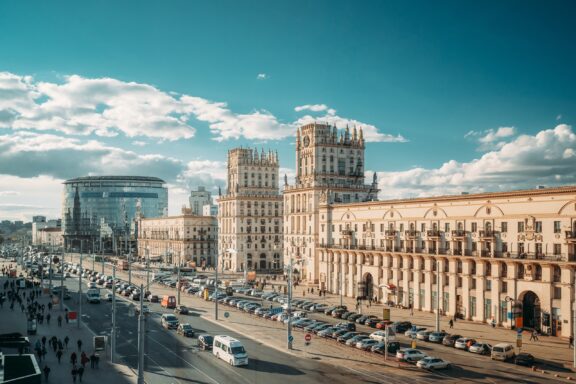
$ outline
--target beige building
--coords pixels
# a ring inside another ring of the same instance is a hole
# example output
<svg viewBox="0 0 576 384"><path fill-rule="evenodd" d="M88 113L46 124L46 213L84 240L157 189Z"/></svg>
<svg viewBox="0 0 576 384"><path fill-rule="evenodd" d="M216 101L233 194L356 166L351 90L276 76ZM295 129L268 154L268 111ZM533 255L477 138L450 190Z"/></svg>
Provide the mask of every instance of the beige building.
<svg viewBox="0 0 576 384"><path fill-rule="evenodd" d="M294 185L289 185L285 179L284 192L284 263L288 264L291 258L297 265L296 270L302 271L301 277L310 283L317 284L319 263L316 254L316 245L319 241L320 226L318 213L320 204L328 202L341 203L348 203L374 200L378 192L375 179L372 185L364 185L364 156L365 144L362 130L353 129L352 134L348 127L340 132L334 127L324 124L313 123L300 127L297 132L296 143L296 175Z"/></svg>
<svg viewBox="0 0 576 384"><path fill-rule="evenodd" d="M487 323L493 319L504 326L540 327L544 331L555 335L570 336L572 327L571 311L575 299L574 290L576 267L576 186L556 188L452 196L344 204L322 204L319 210L320 222L318 258L319 262L318 279L321 286L334 293L343 292L346 296L375 297L382 302L389 302L424 311L435 311L438 294L440 309L448 315L458 314L469 320Z"/></svg>
<svg viewBox="0 0 576 384"><path fill-rule="evenodd" d="M63 246L63 236L61 227L45 227L47 228L42 228L37 231L37 243L34 244L39 244L47 246L54 246L58 247Z"/></svg>
<svg viewBox="0 0 576 384"><path fill-rule="evenodd" d="M278 189L278 175L279 165L277 153L263 151L259 152L255 149L237 148L228 151L228 177L226 194L218 198L219 252L219 264L224 270L239 271L249 270L266 271L282 269L282 199Z"/></svg>
<svg viewBox="0 0 576 384"><path fill-rule="evenodd" d="M193 263L197 266L214 266L217 249L217 218L209 216L198 216L190 214L188 210L184 210L182 215L177 216L154 218L141 218L138 222L138 255L142 260L149 256L153 260L161 260L168 263L184 265Z"/></svg>

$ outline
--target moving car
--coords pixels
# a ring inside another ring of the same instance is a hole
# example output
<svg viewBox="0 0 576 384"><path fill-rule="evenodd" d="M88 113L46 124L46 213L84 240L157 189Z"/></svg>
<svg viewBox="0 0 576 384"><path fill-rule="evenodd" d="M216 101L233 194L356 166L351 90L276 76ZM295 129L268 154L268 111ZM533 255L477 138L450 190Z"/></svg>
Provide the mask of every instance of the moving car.
<svg viewBox="0 0 576 384"><path fill-rule="evenodd" d="M451 364L448 362L442 359L434 357L425 357L417 362L416 365L418 368L434 370L437 369L443 369L450 368Z"/></svg>
<svg viewBox="0 0 576 384"><path fill-rule="evenodd" d="M178 305L174 310L174 312L182 315L186 315L189 314L189 309L187 307L183 305Z"/></svg>
<svg viewBox="0 0 576 384"><path fill-rule="evenodd" d="M177 329L177 333L182 335L186 337L194 337L194 331L192 327L189 323L182 323L184 324L179 324Z"/></svg>
<svg viewBox="0 0 576 384"><path fill-rule="evenodd" d="M492 360L496 360L505 361L515 356L514 348L512 344L508 343L500 343L493 346L491 353L491 358Z"/></svg>
<svg viewBox="0 0 576 384"><path fill-rule="evenodd" d="M396 356L399 360L409 362L416 362L426 357L427 357L427 355L421 351L417 349L408 348L404 348L399 350L396 354Z"/></svg>
<svg viewBox="0 0 576 384"><path fill-rule="evenodd" d="M218 358L223 360L227 362L232 366L243 365L248 365L248 356L246 351L241 342L229 336L225 335L218 335L214 337L213 350L213 354Z"/></svg>
<svg viewBox="0 0 576 384"><path fill-rule="evenodd" d="M172 309L176 308L176 297L171 295L164 295L161 302L161 306L167 308Z"/></svg>
<svg viewBox="0 0 576 384"><path fill-rule="evenodd" d="M179 324L179 320L178 319L175 315L171 314L163 314L161 318L161 324L164 328L169 329L175 329L177 328Z"/></svg>
<svg viewBox="0 0 576 384"><path fill-rule="evenodd" d="M490 344L478 342L474 344L467 350L472 353L484 355L488 355L491 354L492 347Z"/></svg>
<svg viewBox="0 0 576 384"><path fill-rule="evenodd" d="M199 347L203 350L211 350L213 346L213 342L214 340L213 336L206 334L200 334L202 335L198 335L198 343Z"/></svg>
<svg viewBox="0 0 576 384"><path fill-rule="evenodd" d="M534 365L535 361L535 360L534 356L528 353L520 353L515 357L514 362L517 365L530 366Z"/></svg>

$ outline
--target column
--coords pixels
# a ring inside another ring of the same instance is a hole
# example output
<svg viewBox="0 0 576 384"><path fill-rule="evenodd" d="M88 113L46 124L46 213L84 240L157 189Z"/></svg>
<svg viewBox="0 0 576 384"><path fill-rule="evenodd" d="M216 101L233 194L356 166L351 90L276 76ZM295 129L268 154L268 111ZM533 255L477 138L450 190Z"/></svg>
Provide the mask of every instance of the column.
<svg viewBox="0 0 576 384"><path fill-rule="evenodd" d="M449 295L449 303L448 308L443 308L443 310L451 315L456 314L457 310L457 290L459 273L458 275L457 270L456 260L450 260L449 263L450 271L448 275L449 283L448 291ZM445 258L442 264L448 262ZM464 305L468 305L465 302ZM442 299L441 303L444 301Z"/></svg>
<svg viewBox="0 0 576 384"><path fill-rule="evenodd" d="M414 274L413 288L414 290L413 305L414 309L421 310L425 304L420 302L420 286L422 282L421 276L421 272L424 262L422 258L419 257L414 259L414 270L419 272Z"/></svg>
<svg viewBox="0 0 576 384"><path fill-rule="evenodd" d="M432 300L433 280L435 281L433 274L433 269L432 264L434 263L434 259L428 257L425 261L425 269L424 290L425 288L424 304L422 310L432 312Z"/></svg>
<svg viewBox="0 0 576 384"><path fill-rule="evenodd" d="M465 318L467 320L472 320L471 316L470 303L470 297L474 295L471 293L472 287L471 267L472 261L468 260L463 261L462 286L462 294L463 304L466 309ZM454 297L454 301L456 301L456 297Z"/></svg>

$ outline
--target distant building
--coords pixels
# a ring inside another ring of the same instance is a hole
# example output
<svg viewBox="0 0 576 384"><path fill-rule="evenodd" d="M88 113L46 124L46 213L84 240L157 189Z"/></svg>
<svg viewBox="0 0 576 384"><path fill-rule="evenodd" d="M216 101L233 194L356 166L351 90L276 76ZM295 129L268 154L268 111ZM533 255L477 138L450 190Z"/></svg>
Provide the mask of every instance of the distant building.
<svg viewBox="0 0 576 384"><path fill-rule="evenodd" d="M40 243L47 246L52 246L59 247L63 245L62 227L46 227L48 228L43 228L38 231L38 235Z"/></svg>
<svg viewBox="0 0 576 384"><path fill-rule="evenodd" d="M50 228L56 228L61 229L61 219L57 219L51 220L46 221L46 218L42 216L35 216L35 218L40 217L44 219L44 221L32 221L32 228L31 232L32 236L32 244L34 245L51 244L44 242L39 231Z"/></svg>
<svg viewBox="0 0 576 384"><path fill-rule="evenodd" d="M157 218L143 218L138 221L138 255L144 261L148 256L152 260L157 260L172 264L204 266L214 266L217 249L218 232L217 227L217 219L213 217L192 215L183 210L183 215Z"/></svg>
<svg viewBox="0 0 576 384"><path fill-rule="evenodd" d="M32 221L34 223L39 223L46 222L46 217L44 216L33 216Z"/></svg>
<svg viewBox="0 0 576 384"><path fill-rule="evenodd" d="M218 213L218 206L213 204L207 204L203 206L203 209L202 216L212 216L216 217Z"/></svg>
<svg viewBox="0 0 576 384"><path fill-rule="evenodd" d="M62 207L64 239L66 249L79 249L83 241L84 249L125 254L132 246L135 241L135 234L137 230L135 223L136 217L144 217L149 218L166 216L168 208L168 193L164 180L154 177L128 176L91 176L68 180L64 182L64 187Z"/></svg>
<svg viewBox="0 0 576 384"><path fill-rule="evenodd" d="M279 161L277 153L267 152L243 148L237 148L228 151L228 182L227 193L218 198L219 254L222 259L218 262L226 270L238 271L251 270L259 270L266 271L282 269L282 197L279 193L278 186Z"/></svg>
<svg viewBox="0 0 576 384"><path fill-rule="evenodd" d="M211 193L204 188L206 187L199 186L197 191L191 191L189 199L190 206L193 215L199 216L203 216L203 209L204 205L212 204Z"/></svg>

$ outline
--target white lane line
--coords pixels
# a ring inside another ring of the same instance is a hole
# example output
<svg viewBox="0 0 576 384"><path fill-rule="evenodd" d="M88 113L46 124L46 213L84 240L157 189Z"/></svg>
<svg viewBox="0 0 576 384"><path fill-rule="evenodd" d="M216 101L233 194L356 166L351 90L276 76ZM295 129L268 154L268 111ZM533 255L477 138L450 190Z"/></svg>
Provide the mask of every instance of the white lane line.
<svg viewBox="0 0 576 384"><path fill-rule="evenodd" d="M179 356L163 344L159 342L155 339L152 337L148 337L147 339L152 341L159 345L171 354L175 356L179 359L181 360L193 369L194 369L216 384L221 384L209 375L183 358Z"/></svg>

